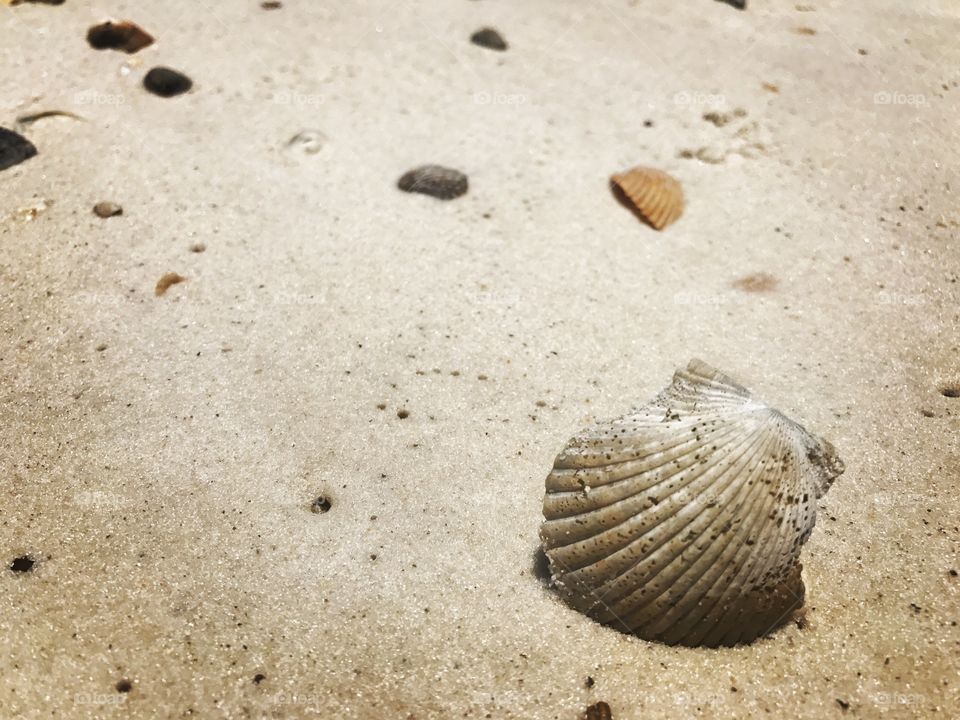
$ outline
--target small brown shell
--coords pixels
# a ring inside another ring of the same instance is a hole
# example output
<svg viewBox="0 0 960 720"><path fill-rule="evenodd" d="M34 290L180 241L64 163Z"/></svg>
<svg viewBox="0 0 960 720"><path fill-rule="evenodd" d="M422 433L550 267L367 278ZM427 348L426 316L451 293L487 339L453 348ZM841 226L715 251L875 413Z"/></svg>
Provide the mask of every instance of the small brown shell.
<svg viewBox="0 0 960 720"><path fill-rule="evenodd" d="M655 229L661 230L677 220L682 214L684 207L683 191L680 182L663 171L646 167L636 167L611 177L611 185L621 202L626 201L631 209Z"/></svg>
<svg viewBox="0 0 960 720"><path fill-rule="evenodd" d="M187 278L175 272L168 272L161 277L157 282L155 288L155 295L159 297L165 294L168 289L173 285L181 283L187 280Z"/></svg>

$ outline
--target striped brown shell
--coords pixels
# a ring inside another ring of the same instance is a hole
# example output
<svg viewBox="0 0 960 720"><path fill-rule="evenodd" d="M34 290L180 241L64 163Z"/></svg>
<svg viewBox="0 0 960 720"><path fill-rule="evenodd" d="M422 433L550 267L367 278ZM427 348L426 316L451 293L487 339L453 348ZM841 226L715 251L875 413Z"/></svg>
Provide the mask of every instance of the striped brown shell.
<svg viewBox="0 0 960 720"><path fill-rule="evenodd" d="M682 187L679 181L663 171L646 167L636 167L621 173L613 175L610 180L613 189L618 198L655 229L661 230L676 221L682 214L684 207L684 199Z"/></svg>
<svg viewBox="0 0 960 720"><path fill-rule="evenodd" d="M667 644L714 646L749 642L778 626L803 604L804 590L798 556L815 523L816 501L844 469L832 445L756 399L739 383L696 359L674 375L673 382L655 400L621 418L599 424L574 436L558 456L546 482L541 537L556 590L571 606L612 627Z"/></svg>

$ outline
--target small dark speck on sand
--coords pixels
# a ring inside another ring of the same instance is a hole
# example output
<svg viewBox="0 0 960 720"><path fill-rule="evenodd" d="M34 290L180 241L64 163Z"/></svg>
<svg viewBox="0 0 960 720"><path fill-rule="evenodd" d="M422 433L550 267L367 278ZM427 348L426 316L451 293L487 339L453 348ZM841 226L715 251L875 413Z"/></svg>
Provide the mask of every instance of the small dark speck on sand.
<svg viewBox="0 0 960 720"><path fill-rule="evenodd" d="M397 417L400 419L405 419L409 416L410 412L405 409L400 409L397 413Z"/></svg>
<svg viewBox="0 0 960 720"><path fill-rule="evenodd" d="M593 677L588 675L585 681L585 685L587 688L591 688L595 685L595 681Z"/></svg>
<svg viewBox="0 0 960 720"><path fill-rule="evenodd" d="M849 702L843 700L838 698L836 701L837 704L844 712L848 710L850 706Z"/></svg>
<svg viewBox="0 0 960 720"><path fill-rule="evenodd" d="M470 40L474 44L489 49L499 51L504 51L508 49L508 45L499 32L492 28L486 27L477 31L472 34Z"/></svg>
<svg viewBox="0 0 960 720"><path fill-rule="evenodd" d="M745 10L747 5L746 0L718 0L737 9L741 10Z"/></svg>
<svg viewBox="0 0 960 720"><path fill-rule="evenodd" d="M33 559L28 556L21 556L13 560L10 565L10 570L14 572L23 573L31 571L35 563Z"/></svg>
<svg viewBox="0 0 960 720"><path fill-rule="evenodd" d="M124 693L129 693L132 689L132 684L130 680L126 679L122 679L116 683L115 687L117 692Z"/></svg>
<svg viewBox="0 0 960 720"><path fill-rule="evenodd" d="M464 195L468 189L468 179L465 174L457 170L437 165L424 165L409 171L402 176L397 183L398 188L404 192L425 194L441 200L450 200Z"/></svg>
<svg viewBox="0 0 960 720"><path fill-rule="evenodd" d="M282 2L278 0L266 0L263 2L261 2L261 8L265 10L274 10L283 8Z"/></svg>
<svg viewBox="0 0 960 720"><path fill-rule="evenodd" d="M164 67L155 67L148 72L144 78L143 83L144 87L150 92L161 97L170 98L185 93L191 89L193 84L189 77L175 70Z"/></svg>
<svg viewBox="0 0 960 720"><path fill-rule="evenodd" d="M258 673L254 675L253 680L254 684L258 684L263 681L266 677L263 673Z"/></svg>
<svg viewBox="0 0 960 720"><path fill-rule="evenodd" d="M7 169L37 155L37 149L33 144L19 133L0 127L0 171Z"/></svg>

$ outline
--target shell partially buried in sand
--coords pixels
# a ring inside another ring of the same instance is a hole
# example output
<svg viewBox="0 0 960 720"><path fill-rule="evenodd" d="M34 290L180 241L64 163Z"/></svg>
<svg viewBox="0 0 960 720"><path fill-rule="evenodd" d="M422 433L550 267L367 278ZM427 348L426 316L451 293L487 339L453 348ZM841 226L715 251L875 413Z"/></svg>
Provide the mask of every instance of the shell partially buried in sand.
<svg viewBox="0 0 960 720"><path fill-rule="evenodd" d="M626 204L645 221L657 230L661 230L677 220L682 214L684 207L684 198L681 183L665 172L653 168L643 167L636 167L621 173L613 175L610 179L612 189L619 199Z"/></svg>
<svg viewBox="0 0 960 720"><path fill-rule="evenodd" d="M804 591L798 554L815 525L816 502L845 469L832 445L751 396L743 386L699 360L676 372L672 384L650 403L617 420L601 423L575 436L560 453L546 482L541 537L556 589L570 605L601 622L650 640L694 646L718 646L749 642L777 627L803 604Z"/></svg>

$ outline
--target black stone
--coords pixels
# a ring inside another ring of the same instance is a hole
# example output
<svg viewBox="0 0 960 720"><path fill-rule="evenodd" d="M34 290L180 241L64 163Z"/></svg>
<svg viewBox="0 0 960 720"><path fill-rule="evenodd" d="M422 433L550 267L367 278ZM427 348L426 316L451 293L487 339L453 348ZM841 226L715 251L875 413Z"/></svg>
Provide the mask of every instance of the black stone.
<svg viewBox="0 0 960 720"><path fill-rule="evenodd" d="M498 51L504 51L508 49L508 45L501 35L496 30L489 28L483 28L473 33L470 39L473 44L486 48Z"/></svg>
<svg viewBox="0 0 960 720"><path fill-rule="evenodd" d="M409 171L400 178L397 183L398 188L406 192L425 194L443 200L450 200L464 195L468 190L468 177L460 171L437 165L425 165Z"/></svg>
<svg viewBox="0 0 960 720"><path fill-rule="evenodd" d="M729 5L737 9L745 10L747 4L746 0L717 0Z"/></svg>
<svg viewBox="0 0 960 720"><path fill-rule="evenodd" d="M162 97L171 97L182 94L190 90L193 84L189 77L175 70L164 67L155 67L148 72L144 78L143 85L148 91Z"/></svg>
<svg viewBox="0 0 960 720"><path fill-rule="evenodd" d="M0 127L0 171L7 169L37 155L37 149L30 141L16 132Z"/></svg>
<svg viewBox="0 0 960 720"><path fill-rule="evenodd" d="M31 571L35 563L35 561L28 556L21 556L13 560L10 565L10 568L13 572L24 573Z"/></svg>
<svg viewBox="0 0 960 720"><path fill-rule="evenodd" d="M93 26L88 30L87 39L91 47L100 50L109 49L120 50L130 53L134 53L154 42L153 38L141 28L135 24L127 21L118 23L107 21L101 24Z"/></svg>

